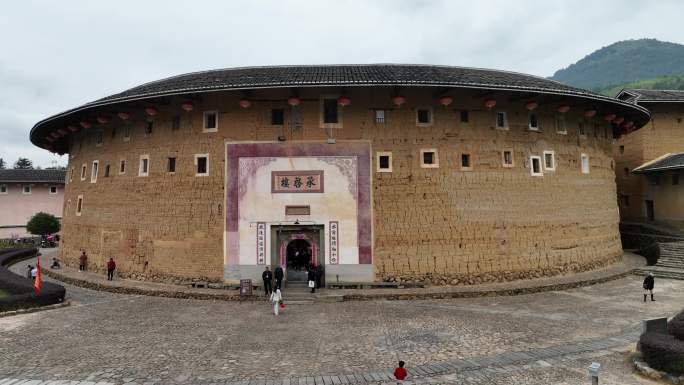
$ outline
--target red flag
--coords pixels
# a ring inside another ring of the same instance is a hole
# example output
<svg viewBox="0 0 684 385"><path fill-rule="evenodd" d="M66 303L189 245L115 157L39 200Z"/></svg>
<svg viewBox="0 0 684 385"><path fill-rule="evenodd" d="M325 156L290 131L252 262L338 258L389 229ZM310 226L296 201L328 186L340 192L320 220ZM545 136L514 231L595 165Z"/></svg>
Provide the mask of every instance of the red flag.
<svg viewBox="0 0 684 385"><path fill-rule="evenodd" d="M41 279L40 260L38 255L37 257L37 263L36 268L37 270L35 279L34 283L34 287L36 294L36 295L40 295L41 289Z"/></svg>

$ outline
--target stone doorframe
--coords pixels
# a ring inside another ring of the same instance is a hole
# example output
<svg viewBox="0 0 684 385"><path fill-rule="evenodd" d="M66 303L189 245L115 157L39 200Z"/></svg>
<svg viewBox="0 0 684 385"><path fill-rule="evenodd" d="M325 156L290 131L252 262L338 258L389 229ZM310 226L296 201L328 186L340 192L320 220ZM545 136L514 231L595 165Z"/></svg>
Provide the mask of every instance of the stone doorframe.
<svg viewBox="0 0 684 385"><path fill-rule="evenodd" d="M325 266L324 229L324 225L273 225L270 227L271 235L271 256L270 260L273 270L278 264L284 268L287 268L286 253L287 245L292 241L298 239L303 239L310 243L312 248L311 257L316 267L320 265Z"/></svg>

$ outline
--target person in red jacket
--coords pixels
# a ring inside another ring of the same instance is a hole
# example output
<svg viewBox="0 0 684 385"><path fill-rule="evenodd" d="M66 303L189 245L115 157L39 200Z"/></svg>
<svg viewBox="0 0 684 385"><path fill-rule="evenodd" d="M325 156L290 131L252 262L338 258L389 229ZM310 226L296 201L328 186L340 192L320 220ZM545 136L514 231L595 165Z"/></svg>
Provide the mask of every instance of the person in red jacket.
<svg viewBox="0 0 684 385"><path fill-rule="evenodd" d="M406 378L407 374L406 368L405 370L404 368L405 362L403 361L399 361L399 367L395 368L394 375L397 380L402 380L402 381Z"/></svg>
<svg viewBox="0 0 684 385"><path fill-rule="evenodd" d="M116 265L112 257L106 264L107 270L107 279L111 281L113 278L114 270L116 269Z"/></svg>

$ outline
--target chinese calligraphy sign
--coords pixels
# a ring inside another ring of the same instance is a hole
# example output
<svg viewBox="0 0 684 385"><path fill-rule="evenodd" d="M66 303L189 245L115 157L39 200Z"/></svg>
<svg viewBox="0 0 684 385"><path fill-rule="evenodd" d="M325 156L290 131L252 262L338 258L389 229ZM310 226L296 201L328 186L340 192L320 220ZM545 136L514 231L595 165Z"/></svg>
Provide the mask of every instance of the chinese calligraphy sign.
<svg viewBox="0 0 684 385"><path fill-rule="evenodd" d="M307 171L272 171L271 189L272 193L324 193L324 185L323 170L309 170Z"/></svg>
<svg viewBox="0 0 684 385"><path fill-rule="evenodd" d="M266 224L263 222L258 222L257 225L257 250L256 248L257 254L257 265L264 265L266 260L265 256L266 256L265 248L266 236Z"/></svg>
<svg viewBox="0 0 684 385"><path fill-rule="evenodd" d="M329 224L329 230L330 264L339 264L339 221L331 221Z"/></svg>

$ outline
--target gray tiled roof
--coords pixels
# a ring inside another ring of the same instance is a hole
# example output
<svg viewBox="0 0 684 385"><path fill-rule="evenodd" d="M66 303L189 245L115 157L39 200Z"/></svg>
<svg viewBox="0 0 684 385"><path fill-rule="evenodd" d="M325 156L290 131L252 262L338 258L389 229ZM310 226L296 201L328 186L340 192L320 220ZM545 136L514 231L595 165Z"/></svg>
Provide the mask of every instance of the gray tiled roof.
<svg viewBox="0 0 684 385"><path fill-rule="evenodd" d="M634 173L644 173L661 172L671 170L675 170L684 169L684 153L678 153L674 154L667 154L664 156L653 161L647 163L638 167L633 170Z"/></svg>
<svg viewBox="0 0 684 385"><path fill-rule="evenodd" d="M631 89L623 89L618 95L628 94L633 97L627 99L631 102L637 104L641 103L656 102L680 102L684 103L684 90L661 90L639 89Z"/></svg>
<svg viewBox="0 0 684 385"><path fill-rule="evenodd" d="M58 129L64 129L68 122L78 124L79 119L91 119L95 109L120 103L177 95L192 94L222 90L244 90L266 88L278 88L354 86L416 87L468 88L477 89L536 93L579 98L597 108L623 115L626 120L633 120L638 128L649 120L649 114L646 109L636 105L536 76L504 71L474 68L425 65L375 64L359 65L317 65L232 68L191 73L172 77L144 84L116 94L76 107L38 122L31 130L30 139L35 144L45 148L48 144L45 136ZM59 139L55 145L61 153L66 151L66 140Z"/></svg>
<svg viewBox="0 0 684 385"><path fill-rule="evenodd" d="M35 169L0 169L0 182L17 182L21 183L26 182L35 182L58 183L64 184L65 182L66 170L42 169L41 170Z"/></svg>

